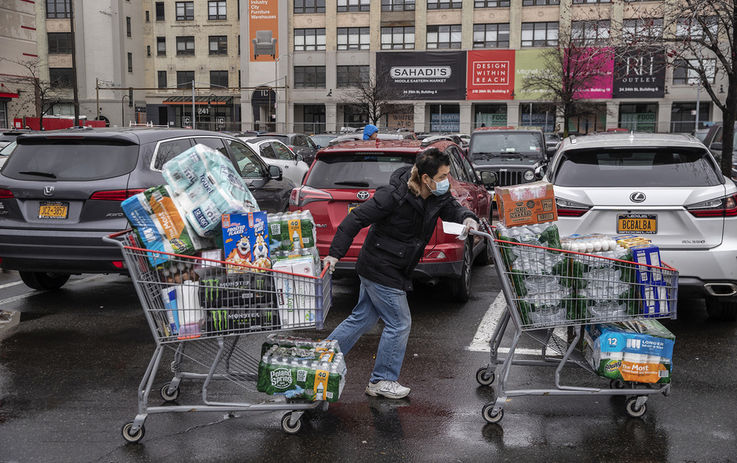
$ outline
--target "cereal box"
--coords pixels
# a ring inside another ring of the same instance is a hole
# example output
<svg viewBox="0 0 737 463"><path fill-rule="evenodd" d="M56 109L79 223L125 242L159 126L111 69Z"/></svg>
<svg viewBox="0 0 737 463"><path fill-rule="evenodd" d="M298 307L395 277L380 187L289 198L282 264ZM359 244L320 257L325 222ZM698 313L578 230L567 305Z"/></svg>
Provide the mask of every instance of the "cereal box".
<svg viewBox="0 0 737 463"><path fill-rule="evenodd" d="M242 214L224 214L222 218L224 254L226 262L263 268L271 268L271 261L269 247L269 230L266 212L259 211ZM229 267L229 272L237 271L238 267Z"/></svg>

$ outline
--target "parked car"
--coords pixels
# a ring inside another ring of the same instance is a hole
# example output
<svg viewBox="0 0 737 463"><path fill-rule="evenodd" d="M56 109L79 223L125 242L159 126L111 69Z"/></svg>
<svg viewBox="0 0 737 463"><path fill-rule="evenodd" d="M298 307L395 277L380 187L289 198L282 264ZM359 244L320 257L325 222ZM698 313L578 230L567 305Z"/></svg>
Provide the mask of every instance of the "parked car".
<svg viewBox="0 0 737 463"><path fill-rule="evenodd" d="M644 235L660 247L662 260L679 271L679 287L682 294L694 293L705 297L708 313L712 318L737 320L737 188L732 180L723 176L716 161L702 143L688 135L632 133L628 134L603 134L565 139L551 163L546 178L554 184L561 234L620 233ZM634 230L624 224L635 224L638 228Z"/></svg>
<svg viewBox="0 0 737 463"><path fill-rule="evenodd" d="M559 146L561 141L561 137L556 133L545 133L546 152L550 155L554 154Z"/></svg>
<svg viewBox="0 0 737 463"><path fill-rule="evenodd" d="M304 177L309 169L309 167L302 159L300 155L296 154L288 147L280 141L275 139L251 138L240 138L246 141L253 150L260 155L263 161L270 165L277 166L282 169L284 177L290 179L296 186L301 185Z"/></svg>
<svg viewBox="0 0 737 463"><path fill-rule="evenodd" d="M295 153L301 155L304 161L309 165L311 164L314 159L316 153L319 148L312 140L309 136L299 133L292 133L288 134L267 132L258 135L259 138L264 138L277 139L286 145Z"/></svg>
<svg viewBox="0 0 737 463"><path fill-rule="evenodd" d="M490 197L471 166L454 143L445 140L426 145L411 140L381 141L348 142L326 148L319 152L302 186L294 190L290 199L290 210L310 210L315 220L317 233L317 246L321 256L326 256L337 228L348 212L373 196L376 187L389 184L391 174L401 167L413 165L418 154L428 147L434 147L451 155L451 193L462 204L481 217L489 217ZM432 283L445 279L453 295L457 300L466 301L470 293L470 277L474 258L485 264L491 260L489 247L485 241L475 236L464 242L458 240L457 236L445 235L438 220L438 225L413 276L417 280ZM346 256L339 262L337 269L343 271L353 271L368 229L364 229L358 234Z"/></svg>
<svg viewBox="0 0 737 463"><path fill-rule="evenodd" d="M703 143L710 151L716 159L718 163L721 163L723 134L723 122L716 122L710 127L708 132L704 139ZM733 140L733 153L732 162L733 166L732 171L732 179L737 179L737 123L735 126L735 132Z"/></svg>
<svg viewBox="0 0 737 463"><path fill-rule="evenodd" d="M496 176L498 186L505 186L532 182L541 178L547 165L546 142L542 131L538 129L518 129L507 127L503 128L479 128L472 133L469 148L469 158L478 172L486 171L493 172Z"/></svg>
<svg viewBox="0 0 737 463"><path fill-rule="evenodd" d="M161 170L164 163L198 142L218 150L230 159L249 187L263 210L285 211L294 182L282 178L281 168L268 165L245 143L233 137L212 132L178 129L76 129L50 132L39 132L19 138L17 147L0 172L0 265L6 269L18 270L24 282L34 289L55 289L61 287L73 273L124 273L120 250L102 242L101 237L129 227L119 202L147 188L164 183Z"/></svg>
<svg viewBox="0 0 737 463"><path fill-rule="evenodd" d="M17 145L17 141L13 141L1 148L0 151L0 168L1 168L14 150Z"/></svg>
<svg viewBox="0 0 737 463"><path fill-rule="evenodd" d="M384 141L393 140L406 140L404 139L412 140L416 139L414 133L410 132L378 132L377 138ZM363 132L358 132L350 133L339 136L330 141L329 146L331 146L345 142L362 141L363 139Z"/></svg>
<svg viewBox="0 0 737 463"><path fill-rule="evenodd" d="M16 140L18 136L31 132L30 130L22 129L15 129L11 130L7 130L0 132L0 148L3 148Z"/></svg>
<svg viewBox="0 0 737 463"><path fill-rule="evenodd" d="M329 134L316 134L309 136L318 148L323 148L329 146L330 141L339 136L336 134Z"/></svg>
<svg viewBox="0 0 737 463"><path fill-rule="evenodd" d="M701 128L693 131L691 134L692 135L698 139L699 141L704 142L709 130L708 126L707 128Z"/></svg>

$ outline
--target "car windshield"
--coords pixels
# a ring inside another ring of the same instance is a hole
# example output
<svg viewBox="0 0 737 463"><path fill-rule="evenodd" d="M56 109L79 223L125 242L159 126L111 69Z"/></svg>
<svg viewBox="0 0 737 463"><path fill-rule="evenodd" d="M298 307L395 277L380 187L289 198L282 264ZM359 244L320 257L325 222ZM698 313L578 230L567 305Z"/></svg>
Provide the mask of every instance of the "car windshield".
<svg viewBox="0 0 737 463"><path fill-rule="evenodd" d="M0 155L7 156L9 156L13 151L17 145L17 142L13 141L1 149L0 150Z"/></svg>
<svg viewBox="0 0 737 463"><path fill-rule="evenodd" d="M533 158L542 159L544 151L540 145L540 139L538 135L534 133L499 133L490 132L475 134L472 140L472 160L479 160L488 159L492 157L500 157Z"/></svg>
<svg viewBox="0 0 737 463"><path fill-rule="evenodd" d="M258 138L263 139L275 139L280 141L285 144L289 145L289 139L287 136L277 135L263 135L258 137Z"/></svg>
<svg viewBox="0 0 737 463"><path fill-rule="evenodd" d="M333 135L314 135L310 138L320 147L324 147L328 146L329 142L335 138L337 138Z"/></svg>
<svg viewBox="0 0 737 463"><path fill-rule="evenodd" d="M380 186L389 184L391 176L398 168L414 165L415 156L399 155L388 153L370 154L339 154L319 157L313 165L309 176L306 180L305 186L321 189L346 188L369 188L374 189Z"/></svg>
<svg viewBox="0 0 737 463"><path fill-rule="evenodd" d="M554 185L569 187L680 187L713 186L721 184L722 178L704 149L673 148L582 149L572 150L562 153L554 177Z"/></svg>
<svg viewBox="0 0 737 463"><path fill-rule="evenodd" d="M11 178L25 180L35 180L43 178L52 178L58 180L81 181L105 179L120 176L130 172L137 166L139 145L124 144L107 140L83 139L41 139L27 140L18 145L6 162L2 174Z"/></svg>

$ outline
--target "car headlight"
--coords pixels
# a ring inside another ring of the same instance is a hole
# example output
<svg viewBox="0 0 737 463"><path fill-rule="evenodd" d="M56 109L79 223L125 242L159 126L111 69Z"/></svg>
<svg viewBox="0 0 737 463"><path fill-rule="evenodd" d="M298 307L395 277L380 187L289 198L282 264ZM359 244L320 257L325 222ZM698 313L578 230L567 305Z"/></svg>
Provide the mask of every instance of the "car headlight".
<svg viewBox="0 0 737 463"><path fill-rule="evenodd" d="M534 171L530 170L529 170L524 173L524 178L526 181L530 181L534 180L535 176Z"/></svg>

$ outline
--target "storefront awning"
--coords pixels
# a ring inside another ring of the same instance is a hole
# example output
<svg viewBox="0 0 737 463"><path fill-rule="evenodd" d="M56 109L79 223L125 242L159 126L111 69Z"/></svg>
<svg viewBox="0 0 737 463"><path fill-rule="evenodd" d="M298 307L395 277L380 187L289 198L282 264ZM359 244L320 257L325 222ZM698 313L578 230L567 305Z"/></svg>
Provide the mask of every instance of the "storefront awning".
<svg viewBox="0 0 737 463"><path fill-rule="evenodd" d="M208 105L218 106L227 105L232 102L232 97L224 96L197 96L195 99L195 105ZM163 101L163 104L172 105L192 105L192 97L176 96L174 97L170 97Z"/></svg>
<svg viewBox="0 0 737 463"><path fill-rule="evenodd" d="M17 98L20 96L16 93L14 93L0 92L0 98Z"/></svg>

